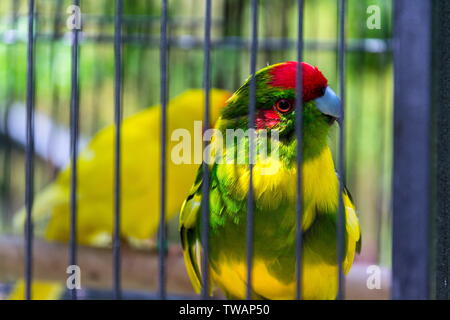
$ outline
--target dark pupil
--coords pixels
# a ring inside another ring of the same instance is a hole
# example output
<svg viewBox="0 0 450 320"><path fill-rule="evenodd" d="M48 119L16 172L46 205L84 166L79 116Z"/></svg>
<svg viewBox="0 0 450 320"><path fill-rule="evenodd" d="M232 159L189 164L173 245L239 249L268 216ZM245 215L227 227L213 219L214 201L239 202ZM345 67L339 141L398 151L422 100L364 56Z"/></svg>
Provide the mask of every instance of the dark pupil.
<svg viewBox="0 0 450 320"><path fill-rule="evenodd" d="M290 103L286 100L281 100L279 103L279 109L282 111L288 111L290 108Z"/></svg>

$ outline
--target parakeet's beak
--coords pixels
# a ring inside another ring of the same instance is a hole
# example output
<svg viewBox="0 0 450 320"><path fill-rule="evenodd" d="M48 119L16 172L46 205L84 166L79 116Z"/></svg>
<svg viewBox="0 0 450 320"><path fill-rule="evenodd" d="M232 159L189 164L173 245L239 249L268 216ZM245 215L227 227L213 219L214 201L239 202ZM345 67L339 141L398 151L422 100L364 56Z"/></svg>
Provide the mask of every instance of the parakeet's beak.
<svg viewBox="0 0 450 320"><path fill-rule="evenodd" d="M332 89L328 86L325 91L324 95L322 97L315 99L316 106L322 113L330 116L336 119L340 119L342 115L342 106L340 98L336 95Z"/></svg>

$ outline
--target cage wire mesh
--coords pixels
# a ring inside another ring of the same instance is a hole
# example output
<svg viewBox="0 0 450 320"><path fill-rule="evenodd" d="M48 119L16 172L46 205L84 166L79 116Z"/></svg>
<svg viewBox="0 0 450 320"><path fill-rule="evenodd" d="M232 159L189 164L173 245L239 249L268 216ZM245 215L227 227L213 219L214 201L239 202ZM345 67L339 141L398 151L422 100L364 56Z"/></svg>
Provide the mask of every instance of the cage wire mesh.
<svg viewBox="0 0 450 320"><path fill-rule="evenodd" d="M181 1L114 1L81 1L82 28L80 32L68 30L66 24L68 16L66 9L75 2L58 0L36 0L34 10L34 77L35 92L32 97L27 82L27 63L28 1L7 0L0 2L0 79L0 100L1 228L2 237L13 233L12 216L24 206L26 188L24 167L27 145L25 120L27 100L34 99L35 127L34 164L34 192L38 193L54 180L58 172L67 165L96 133L106 126L115 124L117 128L122 120L149 106L161 103L164 111L167 101L190 88L206 88L222 88L234 92L251 72L269 64L298 59L298 3L303 1ZM365 284L366 265L376 264L389 273L391 262L391 226L392 104L393 80L391 45L391 20L392 2L388 0L346 0L345 39L345 60L338 54L344 47L339 38L342 0L304 0L302 60L317 66L327 75L331 87L345 95L345 181L356 203L364 239L364 248L348 277L362 282L346 288L347 298L358 297ZM159 287L136 293L136 288L128 287L120 280L130 276L120 271L120 232L111 226L110 236L114 253L115 278L108 287L97 290L84 290L79 293L82 298L121 297L170 297L174 294L165 290L165 268L172 268L165 261L165 251L160 249ZM159 228L159 247L167 239L170 244L178 244L177 218L167 221L169 228ZM377 5L381 11L381 29L367 28L367 7ZM330 138L336 165L340 162L338 126ZM115 194L126 193L127 184L114 180L104 188L117 187ZM115 197L116 203L111 205L111 218L115 209L115 222L120 221L120 197ZM71 264L76 264L76 248L72 237ZM371 292L372 297L388 297L388 290ZM346 80L338 77L345 61ZM78 61L78 76L73 73L73 61ZM147 165L155 165L158 160L148 158ZM0 279L5 285L15 279ZM80 45L73 51L73 40ZM163 198L147 200L165 202ZM164 214L164 210L147 214Z"/></svg>

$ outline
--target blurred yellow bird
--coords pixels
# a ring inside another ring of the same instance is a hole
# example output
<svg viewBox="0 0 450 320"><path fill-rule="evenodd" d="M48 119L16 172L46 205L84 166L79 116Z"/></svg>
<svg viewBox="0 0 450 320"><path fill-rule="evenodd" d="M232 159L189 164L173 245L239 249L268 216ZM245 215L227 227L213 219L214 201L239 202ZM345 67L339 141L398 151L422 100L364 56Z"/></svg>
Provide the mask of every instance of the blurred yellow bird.
<svg viewBox="0 0 450 320"><path fill-rule="evenodd" d="M159 180L160 176L160 106L154 106L127 118L122 122L121 183L121 237L133 244L153 237L159 224L160 196ZM113 189L114 183L114 126L108 126L97 133L78 157L77 220L77 229L78 243L83 245L100 246L110 245L112 240L114 197ZM199 89L192 89L185 92L171 100L168 105L167 176L167 197L166 204L168 220L177 215L187 193L196 174L198 164L176 164L169 159L172 148L180 142L170 140L172 132L176 129L187 129L193 137L194 121L202 121L204 112L204 92ZM33 217L37 234L50 241L69 241L70 229L70 166L59 174L55 181L36 196L33 211ZM35 281L32 287L32 299L58 298L63 289L62 285ZM210 92L210 104L211 124L216 121L223 106L231 94L225 90L213 89ZM10 296L11 299L22 299L24 295L24 282L19 280ZM15 216L15 229L22 231L25 215L23 210Z"/></svg>

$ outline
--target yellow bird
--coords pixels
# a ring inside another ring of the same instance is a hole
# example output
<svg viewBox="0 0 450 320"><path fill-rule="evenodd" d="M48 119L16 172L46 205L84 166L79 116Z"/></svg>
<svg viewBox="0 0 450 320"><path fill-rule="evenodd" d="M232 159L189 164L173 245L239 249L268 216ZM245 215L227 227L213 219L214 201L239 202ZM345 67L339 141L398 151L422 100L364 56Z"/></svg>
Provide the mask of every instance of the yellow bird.
<svg viewBox="0 0 450 320"><path fill-rule="evenodd" d="M121 237L133 244L138 244L153 237L159 224L160 200L160 117L161 107L155 106L142 111L125 119L122 124L121 181ZM97 133L78 157L77 222L78 243L82 245L101 246L110 245L112 240L114 201L114 126L108 126ZM186 129L193 138L195 121L202 121L204 112L204 92L200 89L193 89L185 92L171 100L168 105L167 118L167 194L166 207L168 220L177 215L184 199L184 195L188 192L196 174L198 164L175 164L170 158L172 148L180 142L170 138L175 129ZM59 174L55 181L37 195L34 203L33 214L37 234L50 241L67 242L70 235L70 165ZM32 287L32 299L58 298L63 288L61 284L52 284L35 281ZM223 106L231 94L225 90L213 89L210 92L210 106L211 124L216 121ZM9 297L13 299L23 299L24 283L20 280ZM14 224L17 230L23 230L25 215L23 209L15 218ZM193 160L196 152L202 152L201 148L193 151Z"/></svg>

